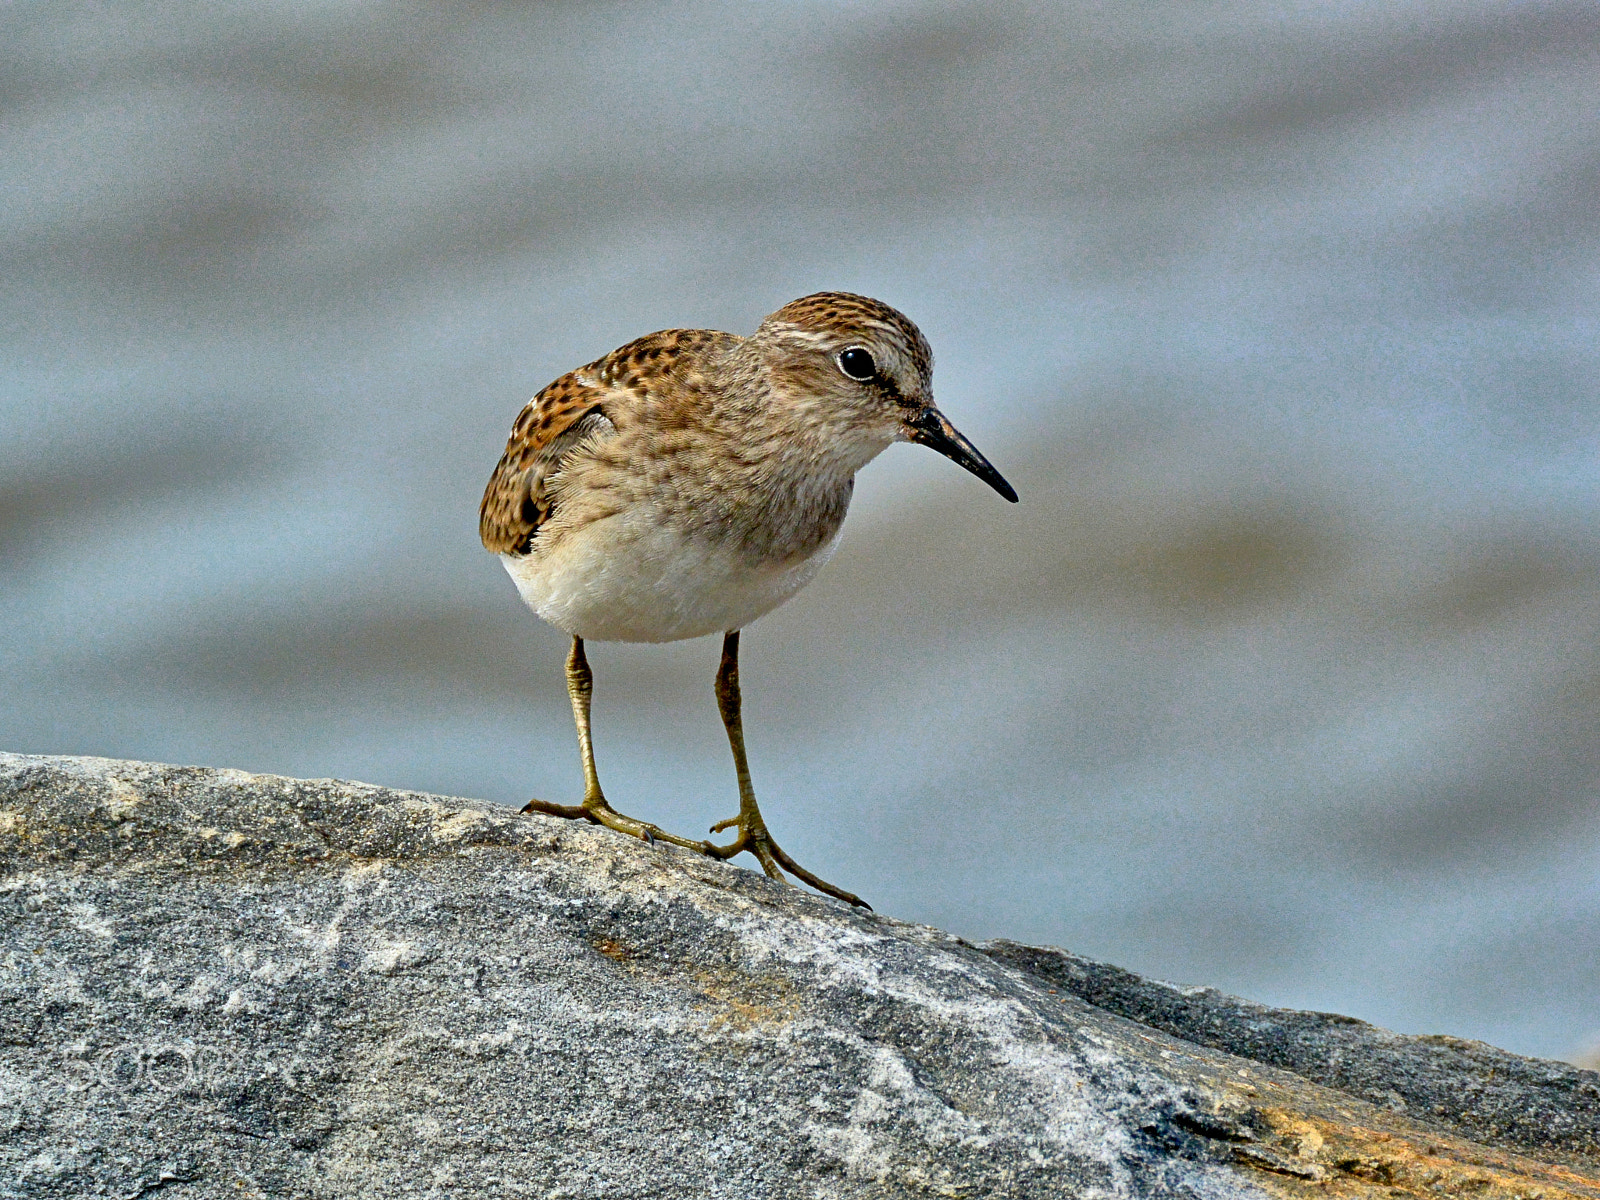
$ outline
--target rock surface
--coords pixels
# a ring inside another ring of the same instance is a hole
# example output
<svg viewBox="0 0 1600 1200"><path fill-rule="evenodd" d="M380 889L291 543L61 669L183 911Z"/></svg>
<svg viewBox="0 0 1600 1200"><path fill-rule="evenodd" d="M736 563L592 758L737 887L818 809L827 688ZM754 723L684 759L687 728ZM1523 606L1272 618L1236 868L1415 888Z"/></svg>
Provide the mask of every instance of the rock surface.
<svg viewBox="0 0 1600 1200"><path fill-rule="evenodd" d="M427 1196L586 1197L1526 1196L1600 1198L1600 1075L1449 1039L1402 1038L1344 1018L1268 1009L1202 989L1173 988L1059 952L999 942L981 946L779 887L750 872L595 829L482 804L351 784L110 761L0 755L0 1195L7 1197Z"/></svg>

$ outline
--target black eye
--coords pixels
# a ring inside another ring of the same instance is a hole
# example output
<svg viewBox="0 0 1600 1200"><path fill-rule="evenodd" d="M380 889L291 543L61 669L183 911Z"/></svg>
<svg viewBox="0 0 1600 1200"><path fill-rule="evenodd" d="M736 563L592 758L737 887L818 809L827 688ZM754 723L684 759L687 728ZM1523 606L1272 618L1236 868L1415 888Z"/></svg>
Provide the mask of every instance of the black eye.
<svg viewBox="0 0 1600 1200"><path fill-rule="evenodd" d="M855 380L862 381L872 380L876 373L876 365L870 352L861 347L850 347L839 353L837 360L838 366L845 375Z"/></svg>

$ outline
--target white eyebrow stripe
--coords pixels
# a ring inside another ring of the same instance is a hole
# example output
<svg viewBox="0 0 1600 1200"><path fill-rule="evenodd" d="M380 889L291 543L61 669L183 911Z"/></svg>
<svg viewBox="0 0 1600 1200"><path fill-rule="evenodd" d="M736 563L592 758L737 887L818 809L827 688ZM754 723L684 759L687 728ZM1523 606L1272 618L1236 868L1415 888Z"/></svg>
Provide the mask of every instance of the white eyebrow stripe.
<svg viewBox="0 0 1600 1200"><path fill-rule="evenodd" d="M812 344L819 345L829 340L831 335L824 331L811 330L786 322L780 328L785 336Z"/></svg>

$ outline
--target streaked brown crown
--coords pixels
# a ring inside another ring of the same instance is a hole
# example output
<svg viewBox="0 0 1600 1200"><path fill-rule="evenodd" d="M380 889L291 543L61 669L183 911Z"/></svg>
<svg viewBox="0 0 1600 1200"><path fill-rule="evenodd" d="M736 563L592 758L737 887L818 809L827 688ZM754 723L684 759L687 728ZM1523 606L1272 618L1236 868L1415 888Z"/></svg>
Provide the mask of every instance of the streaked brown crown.
<svg viewBox="0 0 1600 1200"><path fill-rule="evenodd" d="M894 308L873 298L845 292L820 292L791 301L768 317L762 324L785 323L816 332L843 333L858 327L876 327L892 333L908 350L922 379L930 381L933 367L933 352L928 340L911 320Z"/></svg>

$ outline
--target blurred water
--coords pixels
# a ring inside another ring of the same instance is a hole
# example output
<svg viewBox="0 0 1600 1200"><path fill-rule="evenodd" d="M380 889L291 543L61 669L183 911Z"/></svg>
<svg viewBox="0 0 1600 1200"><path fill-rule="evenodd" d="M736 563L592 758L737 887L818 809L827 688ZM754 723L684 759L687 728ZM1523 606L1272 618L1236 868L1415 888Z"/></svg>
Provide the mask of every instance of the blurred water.
<svg viewBox="0 0 1600 1200"><path fill-rule="evenodd" d="M358 779L504 800L575 795L579 780L561 674L562 638L527 614L475 535L475 503L517 408L549 378L651 328L696 324L745 331L783 301L823 287L865 291L904 308L933 340L941 403L1020 489L1015 509L933 454L897 446L864 473L843 549L810 590L746 634L747 728L763 806L791 853L891 913L972 934L1052 942L1161 976L1545 1055L1574 1055L1600 1035L1600 10L1591 4L831 4L14 5L0 11L0 742L14 750L104 754ZM736 793L710 691L714 642L594 649L600 767L619 806L688 833L734 811Z"/></svg>

